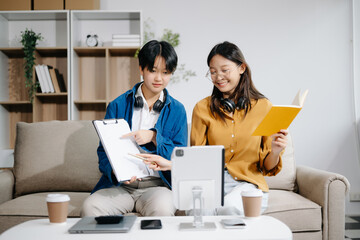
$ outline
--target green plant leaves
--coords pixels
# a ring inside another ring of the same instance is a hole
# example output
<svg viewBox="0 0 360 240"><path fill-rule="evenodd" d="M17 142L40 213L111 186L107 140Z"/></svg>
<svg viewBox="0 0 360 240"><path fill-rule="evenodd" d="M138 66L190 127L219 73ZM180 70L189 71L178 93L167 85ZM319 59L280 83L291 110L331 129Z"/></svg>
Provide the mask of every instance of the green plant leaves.
<svg viewBox="0 0 360 240"><path fill-rule="evenodd" d="M179 64L176 70L176 71L172 77L171 83L174 83L179 82L183 80L187 82L191 78L196 76L196 75L195 71L189 70L187 70L185 64ZM174 33L172 30L168 29L164 29L160 41L166 41L172 45L175 49L180 43L180 34L178 33ZM155 33L151 29L152 25L156 25L155 24L151 18L148 18L144 23L143 43L145 44L149 41L153 39L155 39ZM138 48L134 56L136 59L140 50Z"/></svg>
<svg viewBox="0 0 360 240"><path fill-rule="evenodd" d="M180 43L180 34L178 33L173 33L172 30L168 29L164 29L163 35L162 35L161 39L162 41L166 41L171 44L174 48L178 46Z"/></svg>
<svg viewBox="0 0 360 240"><path fill-rule="evenodd" d="M39 86L38 82L34 81L33 80L33 68L35 64L35 58L34 53L36 48L37 42L37 41L42 40L43 40L43 38L40 33L38 34L37 34L30 29L30 31L27 27L25 31L21 31L21 39L20 41L23 46L25 63L24 65L25 73L25 79L26 77L25 84L26 88L28 88L29 99L32 104L34 96L36 92L36 91Z"/></svg>

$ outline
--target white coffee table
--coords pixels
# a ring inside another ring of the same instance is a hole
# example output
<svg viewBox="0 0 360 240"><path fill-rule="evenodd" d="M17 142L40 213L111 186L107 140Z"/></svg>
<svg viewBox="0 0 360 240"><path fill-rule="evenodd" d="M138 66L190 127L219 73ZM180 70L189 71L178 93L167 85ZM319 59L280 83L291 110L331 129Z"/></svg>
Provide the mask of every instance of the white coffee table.
<svg viewBox="0 0 360 240"><path fill-rule="evenodd" d="M40 219L28 221L18 225L6 231L0 236L0 240L28 239L45 240L49 240L84 239L88 240L97 239L115 240L126 239L145 239L168 240L179 239L183 240L200 239L248 239L267 240L271 239L282 240L292 240L292 232L284 223L270 216L262 216L256 219L244 219L247 225L245 229L224 229L220 223L220 219L233 218L229 216L210 216L204 217L204 221L209 222L215 222L217 228L212 231L179 231L179 224L183 222L192 222L193 217L158 217L162 222L163 228L159 230L140 230L140 221L143 219L153 219L156 217L139 217L132 228L128 233L106 234L69 234L67 230L77 222L80 218L69 218L65 224L50 224L48 219Z"/></svg>

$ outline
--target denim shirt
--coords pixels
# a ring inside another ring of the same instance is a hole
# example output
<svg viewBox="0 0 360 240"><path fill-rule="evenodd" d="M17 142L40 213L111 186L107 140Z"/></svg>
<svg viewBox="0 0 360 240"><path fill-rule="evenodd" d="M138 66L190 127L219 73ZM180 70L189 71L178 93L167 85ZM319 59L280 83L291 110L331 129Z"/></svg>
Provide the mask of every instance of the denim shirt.
<svg viewBox="0 0 360 240"><path fill-rule="evenodd" d="M173 98L167 93L164 106L161 111L157 122L152 130L156 132L156 138L157 146L151 142L140 146L142 148L147 152L159 155L170 161L173 149L177 146L186 146L188 137L187 122L186 112L184 107L180 102ZM135 95L137 89L141 83L137 83L134 87L118 97L108 105L106 112L105 119L125 119L128 123L131 130L132 128L132 116L134 107ZM101 142L100 143L97 152L99 160L99 171L103 174L99 181L93 190L92 193L104 188L109 188L113 186L119 186L120 184L112 173L112 168ZM171 188L171 171L159 171L159 174L162 180Z"/></svg>

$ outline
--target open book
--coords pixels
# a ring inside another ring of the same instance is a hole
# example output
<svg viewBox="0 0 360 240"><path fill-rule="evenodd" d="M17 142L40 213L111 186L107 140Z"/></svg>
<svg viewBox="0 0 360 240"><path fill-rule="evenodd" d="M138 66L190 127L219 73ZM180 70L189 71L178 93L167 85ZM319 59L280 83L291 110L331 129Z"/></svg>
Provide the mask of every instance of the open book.
<svg viewBox="0 0 360 240"><path fill-rule="evenodd" d="M93 123L112 167L114 174L118 181L123 181L131 179L131 177L135 176L138 178L142 178L153 174L153 170L148 168L144 162L138 158L130 155L131 154L136 154L140 153L139 149L137 144L133 138L122 138L122 136L130 132L129 124L123 119L107 119L105 120L94 120Z"/></svg>
<svg viewBox="0 0 360 240"><path fill-rule="evenodd" d="M300 94L301 91L299 90L292 104L293 105L273 105L273 106L253 133L252 136L269 136L275 133L279 132L279 130L288 128L301 109L308 93L308 90L304 91L304 93Z"/></svg>

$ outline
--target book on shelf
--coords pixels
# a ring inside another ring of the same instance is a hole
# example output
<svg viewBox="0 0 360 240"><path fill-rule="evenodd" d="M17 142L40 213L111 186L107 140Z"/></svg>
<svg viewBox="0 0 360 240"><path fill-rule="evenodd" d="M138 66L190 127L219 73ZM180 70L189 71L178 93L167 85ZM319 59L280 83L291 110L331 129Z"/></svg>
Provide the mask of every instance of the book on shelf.
<svg viewBox="0 0 360 240"><path fill-rule="evenodd" d="M52 93L56 92L54 90L54 88L51 78L49 71L49 69L51 69L54 67L47 65L42 65L43 70L44 69L46 80L48 84L49 88L49 92Z"/></svg>
<svg viewBox="0 0 360 240"><path fill-rule="evenodd" d="M140 34L113 34L112 37L112 39L140 39Z"/></svg>
<svg viewBox="0 0 360 240"><path fill-rule="evenodd" d="M58 83L59 87L61 92L67 92L66 85L64 79L63 74L60 74L58 69L55 68L54 71L55 69L55 73Z"/></svg>
<svg viewBox="0 0 360 240"><path fill-rule="evenodd" d="M113 34L112 41L112 46L127 47L140 47L141 43L141 39L139 34Z"/></svg>
<svg viewBox="0 0 360 240"><path fill-rule="evenodd" d="M40 73L42 79L45 87L45 92L43 93L50 93L50 87L48 83L46 75L45 70L42 65L39 65Z"/></svg>
<svg viewBox="0 0 360 240"><path fill-rule="evenodd" d="M112 42L112 46L125 47L140 47L140 42Z"/></svg>
<svg viewBox="0 0 360 240"><path fill-rule="evenodd" d="M54 87L55 93L60 93L61 91L59 85L58 80L56 76L55 69L53 68L51 69L49 69L49 71L51 79L52 82Z"/></svg>
<svg viewBox="0 0 360 240"><path fill-rule="evenodd" d="M308 93L307 89L302 95L300 90L299 90L293 101L291 105L273 105L270 110L263 119L255 130L252 135L255 136L270 136L278 132L282 129L287 129L300 111L303 107L304 102Z"/></svg>
<svg viewBox="0 0 360 240"><path fill-rule="evenodd" d="M113 39L112 42L115 43L136 43L140 44L140 39Z"/></svg>
<svg viewBox="0 0 360 240"><path fill-rule="evenodd" d="M40 89L42 93L46 93L47 91L47 87L46 89L45 83L43 77L41 73L41 71L40 66L42 65L35 65L35 70L38 81L39 81Z"/></svg>

